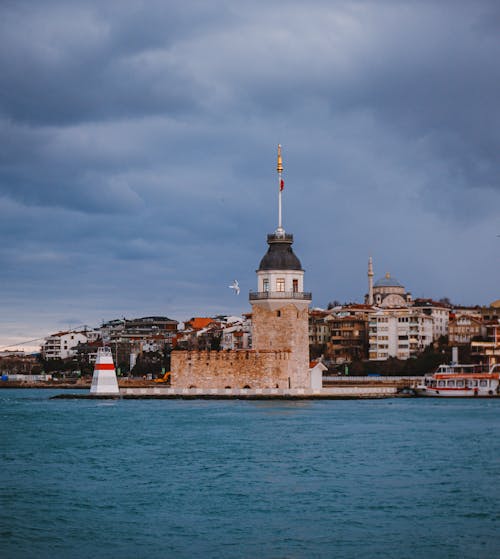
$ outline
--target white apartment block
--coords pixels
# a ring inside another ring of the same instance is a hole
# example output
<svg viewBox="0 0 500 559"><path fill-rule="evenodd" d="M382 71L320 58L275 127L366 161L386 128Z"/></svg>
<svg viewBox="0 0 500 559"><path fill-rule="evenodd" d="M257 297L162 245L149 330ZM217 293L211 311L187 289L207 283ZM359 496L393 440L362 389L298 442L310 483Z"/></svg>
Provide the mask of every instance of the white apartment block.
<svg viewBox="0 0 500 559"><path fill-rule="evenodd" d="M80 332L59 332L45 339L45 341L41 349L43 358L46 359L64 359L75 356L76 352L75 348L78 344L87 342L87 336Z"/></svg>
<svg viewBox="0 0 500 559"><path fill-rule="evenodd" d="M449 309L431 300L427 300L417 299L414 304L413 308L429 316L433 319L433 339L436 340L443 336L448 336L449 316Z"/></svg>
<svg viewBox="0 0 500 559"><path fill-rule="evenodd" d="M431 316L433 320L433 336L435 340L436 340L442 336L448 336L449 313L449 309L436 307L431 310Z"/></svg>
<svg viewBox="0 0 500 559"><path fill-rule="evenodd" d="M411 308L407 308L378 310L369 316L369 360L385 360L392 357L404 360L420 352L433 341L433 318L420 311Z"/></svg>

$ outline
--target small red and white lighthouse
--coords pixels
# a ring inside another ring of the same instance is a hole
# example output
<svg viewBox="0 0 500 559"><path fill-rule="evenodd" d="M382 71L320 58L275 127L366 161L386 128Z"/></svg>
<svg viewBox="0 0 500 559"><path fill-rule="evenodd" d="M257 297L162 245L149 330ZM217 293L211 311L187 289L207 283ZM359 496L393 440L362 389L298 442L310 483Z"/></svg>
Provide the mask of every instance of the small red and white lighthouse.
<svg viewBox="0 0 500 559"><path fill-rule="evenodd" d="M111 349L108 347L98 348L91 387L90 390L90 394L95 395L120 395Z"/></svg>

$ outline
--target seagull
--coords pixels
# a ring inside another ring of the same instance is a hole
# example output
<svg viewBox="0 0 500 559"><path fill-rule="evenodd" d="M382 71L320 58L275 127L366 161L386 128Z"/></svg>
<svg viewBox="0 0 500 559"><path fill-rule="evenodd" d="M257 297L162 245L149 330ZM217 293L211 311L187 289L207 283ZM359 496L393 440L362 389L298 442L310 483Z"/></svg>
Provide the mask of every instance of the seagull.
<svg viewBox="0 0 500 559"><path fill-rule="evenodd" d="M239 284L237 280L234 280L232 285L227 286L231 289L233 289L236 295L239 295L240 291L240 289Z"/></svg>

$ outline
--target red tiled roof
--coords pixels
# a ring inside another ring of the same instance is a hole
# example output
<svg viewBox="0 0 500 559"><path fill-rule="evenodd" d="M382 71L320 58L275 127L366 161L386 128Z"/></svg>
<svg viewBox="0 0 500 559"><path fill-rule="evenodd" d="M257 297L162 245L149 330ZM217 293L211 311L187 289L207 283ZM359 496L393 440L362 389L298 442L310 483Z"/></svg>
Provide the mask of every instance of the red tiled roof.
<svg viewBox="0 0 500 559"><path fill-rule="evenodd" d="M190 326L192 329L197 330L203 329L215 321L211 318L207 317L195 317L186 323L186 324Z"/></svg>

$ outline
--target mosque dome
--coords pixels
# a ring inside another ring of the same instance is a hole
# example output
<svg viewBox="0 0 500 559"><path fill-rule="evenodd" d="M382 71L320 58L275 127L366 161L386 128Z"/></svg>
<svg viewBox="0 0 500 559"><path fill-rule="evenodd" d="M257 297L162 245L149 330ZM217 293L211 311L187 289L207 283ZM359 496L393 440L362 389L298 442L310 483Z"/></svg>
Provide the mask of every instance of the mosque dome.
<svg viewBox="0 0 500 559"><path fill-rule="evenodd" d="M500 299L499 299L495 301L493 301L490 305L490 307L496 308L500 308Z"/></svg>
<svg viewBox="0 0 500 559"><path fill-rule="evenodd" d="M378 280L377 281L374 285L375 288L380 287L378 288L389 287L396 287L403 288L404 286L395 278L391 277L390 273L386 273L385 277Z"/></svg>
<svg viewBox="0 0 500 559"><path fill-rule="evenodd" d="M265 254L260 263L258 271L279 270L302 270L301 263L293 251L292 247L293 241L293 235L287 234L280 235L274 234L269 234L267 240L269 247L267 253Z"/></svg>

